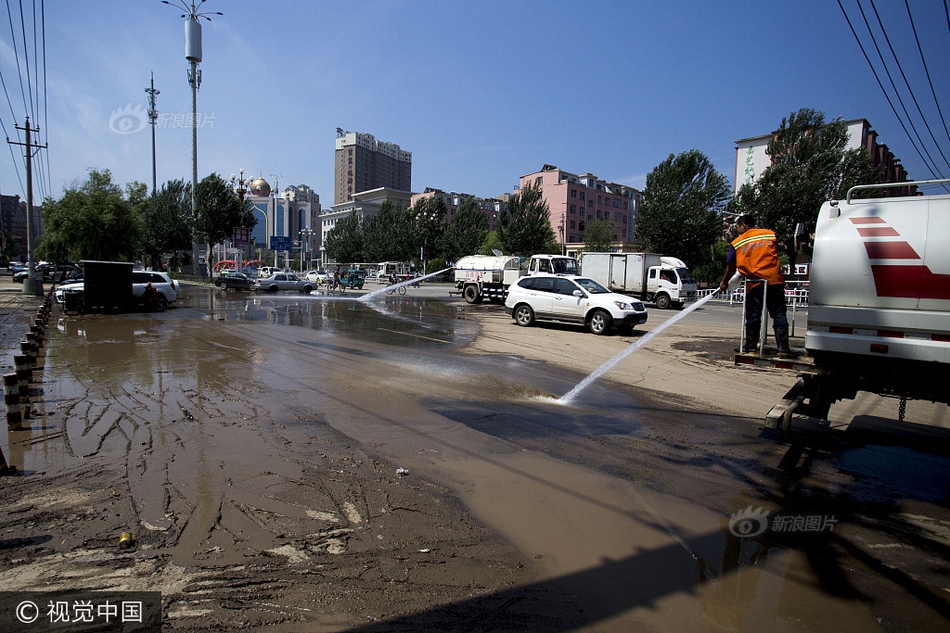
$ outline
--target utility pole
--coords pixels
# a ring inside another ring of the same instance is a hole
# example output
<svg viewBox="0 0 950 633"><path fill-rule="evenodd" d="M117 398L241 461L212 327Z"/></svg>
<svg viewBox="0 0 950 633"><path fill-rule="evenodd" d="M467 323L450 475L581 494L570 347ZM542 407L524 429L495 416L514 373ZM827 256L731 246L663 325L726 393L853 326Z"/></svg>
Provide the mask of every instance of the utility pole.
<svg viewBox="0 0 950 633"><path fill-rule="evenodd" d="M151 76L151 87L144 90L149 94L149 107L147 114L151 124L152 142L152 157L153 187L152 191L153 195L156 193L157 187L156 156L156 123L158 116L158 112L156 106L156 96L161 93L154 86L154 74L152 71Z"/></svg>
<svg viewBox="0 0 950 633"><path fill-rule="evenodd" d="M24 280L22 293L43 296L42 279L37 279L36 275L34 255L33 199L32 184L32 162L33 148L42 149L48 147L44 145L33 145L31 141L31 132L39 132L39 128L31 128L28 115L23 126L14 127L25 132L25 142L23 143L7 140L9 144L22 146L26 148L25 154L26 170L26 193L27 251L27 262L29 273L28 279Z"/></svg>

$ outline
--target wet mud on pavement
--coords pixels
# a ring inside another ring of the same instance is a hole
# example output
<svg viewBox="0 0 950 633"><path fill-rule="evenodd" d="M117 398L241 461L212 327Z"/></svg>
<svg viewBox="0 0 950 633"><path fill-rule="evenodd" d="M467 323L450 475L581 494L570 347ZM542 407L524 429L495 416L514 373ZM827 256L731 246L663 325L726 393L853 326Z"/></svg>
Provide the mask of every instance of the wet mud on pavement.
<svg viewBox="0 0 950 633"><path fill-rule="evenodd" d="M54 315L29 431L10 431L1 448L20 473L1 479L0 580L7 588L161 590L168 630L223 630L269 626L271 630L783 630L934 630L948 618L949 465L946 430L933 427L885 443L877 416L860 413L854 424L866 440L856 444L802 427L791 445L780 442L759 427L760 406L736 409L726 398L691 398L637 374L688 369L697 389L724 392L734 387L723 340L712 321L670 350L633 360L630 368L595 385L570 408L553 402L590 372L583 363L546 362L529 351L549 348L552 356L623 347L638 335L598 337L564 327L516 328L498 306L474 306L424 293L363 304L350 298L247 295L188 285L179 304L161 314ZM117 537L128 530L135 547L120 549ZM722 317L713 308L698 320ZM758 377L764 394L772 377ZM484 350L497 342L508 352Z"/></svg>

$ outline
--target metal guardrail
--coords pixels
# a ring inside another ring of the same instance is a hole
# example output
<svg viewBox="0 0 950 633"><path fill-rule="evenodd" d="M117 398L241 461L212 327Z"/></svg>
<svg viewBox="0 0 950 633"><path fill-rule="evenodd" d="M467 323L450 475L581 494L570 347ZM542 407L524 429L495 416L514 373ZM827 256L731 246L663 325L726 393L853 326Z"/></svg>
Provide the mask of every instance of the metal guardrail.
<svg viewBox="0 0 950 633"><path fill-rule="evenodd" d="M809 292L807 288L787 288L785 293L788 306L793 309L800 308L806 308L808 305ZM742 287L732 291L721 293L709 300L714 302L742 305L745 297L744 290ZM713 289L697 290L697 299L701 299L719 291L715 287Z"/></svg>

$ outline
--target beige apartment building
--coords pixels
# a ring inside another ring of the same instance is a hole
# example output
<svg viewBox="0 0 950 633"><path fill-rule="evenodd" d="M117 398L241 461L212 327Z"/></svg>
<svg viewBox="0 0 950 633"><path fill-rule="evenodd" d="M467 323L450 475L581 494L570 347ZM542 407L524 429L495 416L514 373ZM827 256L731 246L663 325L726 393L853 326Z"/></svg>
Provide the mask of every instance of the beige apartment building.
<svg viewBox="0 0 950 633"><path fill-rule="evenodd" d="M846 149L862 148L872 157L874 165L882 170L882 183L898 183L908 181L908 175L898 159L892 153L887 146L878 142L878 135L866 119L845 121L847 127L849 139ZM743 184L754 182L761 176L765 169L771 165L771 160L766 151L775 134L774 132L765 135L736 140L736 158L733 182L735 195ZM916 195L916 186L887 189L883 195L890 196Z"/></svg>

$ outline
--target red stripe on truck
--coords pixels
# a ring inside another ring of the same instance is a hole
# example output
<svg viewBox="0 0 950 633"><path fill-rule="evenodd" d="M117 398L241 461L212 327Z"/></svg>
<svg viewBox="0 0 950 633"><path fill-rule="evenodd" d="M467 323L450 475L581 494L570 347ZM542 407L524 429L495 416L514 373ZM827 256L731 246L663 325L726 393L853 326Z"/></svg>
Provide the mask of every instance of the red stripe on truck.
<svg viewBox="0 0 950 633"><path fill-rule="evenodd" d="M893 227L872 227L870 228L858 228L857 230L860 236L865 237L899 237L900 235Z"/></svg>
<svg viewBox="0 0 950 633"><path fill-rule="evenodd" d="M872 265L871 269L875 283L877 295L883 297L934 299L946 300L950 299L950 275L932 273L928 267L920 265L914 266Z"/></svg>
<svg viewBox="0 0 950 633"><path fill-rule="evenodd" d="M886 223L885 219L875 216L871 217L860 217L850 218L851 222L856 225L861 224L877 224Z"/></svg>
<svg viewBox="0 0 950 633"><path fill-rule="evenodd" d="M920 259L920 257L909 243L905 242L865 242L865 246L870 259Z"/></svg>

